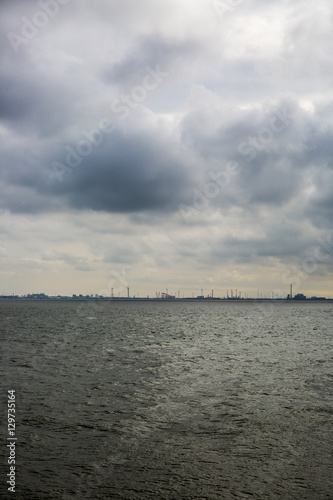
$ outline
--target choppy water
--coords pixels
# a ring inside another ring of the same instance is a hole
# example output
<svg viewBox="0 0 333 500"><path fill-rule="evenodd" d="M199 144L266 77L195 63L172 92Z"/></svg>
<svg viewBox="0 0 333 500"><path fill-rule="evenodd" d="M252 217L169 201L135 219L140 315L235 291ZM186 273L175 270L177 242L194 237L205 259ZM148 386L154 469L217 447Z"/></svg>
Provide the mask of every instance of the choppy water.
<svg viewBox="0 0 333 500"><path fill-rule="evenodd" d="M333 499L333 351L332 347L333 303L317 303L127 302L100 303L0 301L1 346L4 352L5 390L15 389L17 402L17 470L16 499L138 499L142 500L229 499L310 499ZM4 482L7 466L2 458L0 497L6 497ZM6 395L3 390L1 404L4 409Z"/></svg>

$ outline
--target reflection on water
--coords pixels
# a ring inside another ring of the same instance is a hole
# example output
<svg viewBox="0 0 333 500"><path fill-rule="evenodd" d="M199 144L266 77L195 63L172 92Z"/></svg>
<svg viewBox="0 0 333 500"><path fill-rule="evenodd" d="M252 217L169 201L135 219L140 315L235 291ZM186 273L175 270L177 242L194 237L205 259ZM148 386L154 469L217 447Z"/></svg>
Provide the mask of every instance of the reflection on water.
<svg viewBox="0 0 333 500"><path fill-rule="evenodd" d="M332 343L333 303L277 303L243 302L171 303L133 302L93 303L0 301L1 341L5 351L6 384L17 391L17 499L89 498L148 500L181 499L332 499L333 484L332 449L332 396L333 368Z"/></svg>

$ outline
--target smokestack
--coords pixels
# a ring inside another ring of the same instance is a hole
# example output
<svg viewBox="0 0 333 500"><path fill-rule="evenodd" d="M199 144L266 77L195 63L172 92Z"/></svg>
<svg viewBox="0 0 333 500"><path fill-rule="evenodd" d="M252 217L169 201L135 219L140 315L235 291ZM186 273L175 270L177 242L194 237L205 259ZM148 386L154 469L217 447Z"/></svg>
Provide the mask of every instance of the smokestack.
<svg viewBox="0 0 333 500"><path fill-rule="evenodd" d="M293 298L292 293L292 284L290 284L290 299L292 299Z"/></svg>
<svg viewBox="0 0 333 500"><path fill-rule="evenodd" d="M212 300L214 296L213 293L214 291L212 289Z"/></svg>

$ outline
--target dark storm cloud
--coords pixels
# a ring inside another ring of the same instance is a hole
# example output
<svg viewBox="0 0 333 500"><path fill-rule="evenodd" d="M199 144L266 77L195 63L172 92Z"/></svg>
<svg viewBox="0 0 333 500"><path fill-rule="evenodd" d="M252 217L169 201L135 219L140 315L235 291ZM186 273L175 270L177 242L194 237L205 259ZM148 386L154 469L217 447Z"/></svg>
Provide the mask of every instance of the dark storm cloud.
<svg viewBox="0 0 333 500"><path fill-rule="evenodd" d="M28 54L23 57L18 62L4 55L1 60L0 79L1 79L0 112L1 121L13 130L13 134L23 134L23 137L35 134L43 136L54 135L67 128L71 123L73 119L82 119L82 114L78 109L78 101L81 103L88 96L85 86L68 85L67 79L76 74L76 78L80 78L80 71L73 71L64 65L60 65L61 73L49 67L51 63L49 58L38 62Z"/></svg>
<svg viewBox="0 0 333 500"><path fill-rule="evenodd" d="M56 182L49 191L51 195L58 194L66 199L69 205L78 208L85 208L97 210L121 212L158 211L174 211L188 182L184 167L177 158L174 158L172 152L167 153L163 144L154 144L154 138L134 134L130 137L126 137L118 132L114 132L109 143L98 150L97 154L93 155L60 185Z"/></svg>
<svg viewBox="0 0 333 500"><path fill-rule="evenodd" d="M183 139L180 150L175 148L175 143L165 139L162 132L155 128L142 130L138 127L127 132L116 129L104 137L102 144L92 148L91 152L76 168L68 169L69 173L63 174L63 183L53 176L49 166L55 161L64 164L65 148L52 141L21 146L18 151L7 145L4 149L2 178L8 189L2 200L2 206L17 211L51 210L68 207L114 212L134 213L142 211L177 212L180 203L190 203L194 187L202 188L194 180L197 176L197 165L201 165L204 171L210 171L210 160L218 161L222 168L230 160L237 161L241 167L241 172L223 192L210 203L216 208L224 210L230 206L237 206L250 209L257 205L282 207L293 198L298 196L306 178L311 176L315 192L310 199L304 199L302 203L304 212L315 224L320 218L311 216L311 209L321 211L320 219L329 214L330 192L323 189L324 182L319 180L316 167L320 166L323 178L329 170L330 130L322 134L317 126L323 121L294 105L287 107L284 99L267 109L222 113L209 106L188 111L182 122ZM199 126L207 120L205 113L209 114L210 128ZM69 150L76 151L77 143L68 143ZM19 196L11 196L18 189Z"/></svg>
<svg viewBox="0 0 333 500"><path fill-rule="evenodd" d="M64 163L65 147L75 149L84 125L86 130L91 130L103 116L111 115L112 94L104 98L103 106L92 106L90 101L98 94L100 74L88 77L89 68L83 68L76 56L71 57L71 45L66 55L53 47L55 58L47 51L40 50L37 58L33 42L44 35L42 29L15 58L10 50L3 54L1 69L2 92L0 99L0 112L2 123L6 127L7 136L3 136L3 150L1 175L3 192L1 207L13 211L34 213L47 210L63 210L68 207L106 211L138 212L142 210L175 211L179 203L186 198L186 186L191 182L186 171L186 161L161 138L163 131L156 130L154 134L140 132L140 126L130 132L114 131L111 137L105 137L102 145L96 147L77 169L65 175L64 182L59 183L57 178L50 179L50 167L55 160ZM141 36L133 51L118 64L113 65L108 80L113 86L121 86L123 91L129 83L138 84L148 62L154 71L161 64L167 66L193 49L195 43L167 41L161 35ZM28 11L21 10L25 4L21 3L14 9L18 16L24 13L32 19L34 12L31 5L26 4ZM61 21L61 11L55 20ZM79 138L73 142L73 136ZM106 6L101 2L101 9Z"/></svg>
<svg viewBox="0 0 333 500"><path fill-rule="evenodd" d="M180 158L172 151L167 151L167 145L155 136L149 136L133 132L129 137L119 131L115 131L88 157L82 159L82 164L65 172L62 177L62 183L53 173L50 167L56 156L52 158L51 153L56 151L51 147L40 158L27 147L19 152L7 151L6 164L2 170L1 175L4 183L3 187L4 195L1 200L2 207L17 212L32 212L50 210L63 210L66 206L78 209L90 209L100 211L133 213L143 211L176 211L179 203L186 197L186 189L189 183L188 174ZM75 153L75 143L68 148ZM62 161L60 154L61 148L58 148L58 159Z"/></svg>

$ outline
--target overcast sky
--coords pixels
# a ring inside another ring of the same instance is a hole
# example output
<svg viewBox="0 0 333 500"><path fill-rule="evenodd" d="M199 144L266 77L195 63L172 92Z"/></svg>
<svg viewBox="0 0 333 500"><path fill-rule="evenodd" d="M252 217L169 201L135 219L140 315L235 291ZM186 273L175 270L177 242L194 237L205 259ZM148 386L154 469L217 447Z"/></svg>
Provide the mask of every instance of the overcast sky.
<svg viewBox="0 0 333 500"><path fill-rule="evenodd" d="M93 0L1 0L0 128L1 154L0 243L1 293L96 294L124 294L127 285L131 295L154 296L156 291L194 295L213 291L223 297L232 288L256 297L258 287L263 295L287 294L291 282L296 292L333 297L332 230L333 188L333 65L332 0Z"/></svg>

